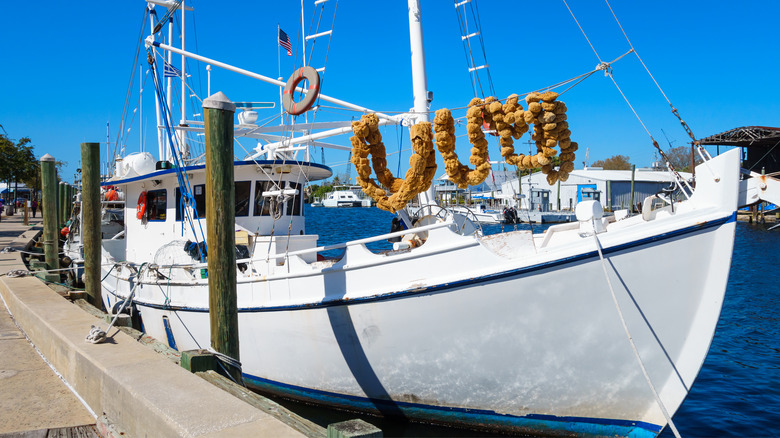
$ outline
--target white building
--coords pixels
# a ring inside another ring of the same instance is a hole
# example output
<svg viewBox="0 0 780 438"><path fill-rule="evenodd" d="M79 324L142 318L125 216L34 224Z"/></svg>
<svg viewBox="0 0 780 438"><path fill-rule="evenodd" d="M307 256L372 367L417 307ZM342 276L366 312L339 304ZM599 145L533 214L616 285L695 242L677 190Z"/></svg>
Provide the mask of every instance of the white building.
<svg viewBox="0 0 780 438"><path fill-rule="evenodd" d="M434 181L434 185L436 194L436 198L446 203L455 203L458 198L464 199L471 198L472 200L487 201L495 200L496 203L507 204L501 201L503 191L502 188L506 182L513 179L517 180L515 171L504 171L492 170L485 181L476 186L470 186L466 189L461 189L449 180L448 174L444 173Z"/></svg>
<svg viewBox="0 0 780 438"><path fill-rule="evenodd" d="M524 176L521 183L517 178L503 183L501 188L504 197L521 198L521 208L545 211L556 210L572 210L577 203L584 200L599 200L604 207L611 210L628 209L631 203L631 192L632 170L604 170L600 168L587 168L573 171L566 182L558 182L552 186L548 185L545 175L540 172ZM643 201L645 197L656 194L664 188L669 187L675 178L669 171L644 168L637 168L634 175L634 205ZM691 173L680 172L681 176L687 180L691 178Z"/></svg>

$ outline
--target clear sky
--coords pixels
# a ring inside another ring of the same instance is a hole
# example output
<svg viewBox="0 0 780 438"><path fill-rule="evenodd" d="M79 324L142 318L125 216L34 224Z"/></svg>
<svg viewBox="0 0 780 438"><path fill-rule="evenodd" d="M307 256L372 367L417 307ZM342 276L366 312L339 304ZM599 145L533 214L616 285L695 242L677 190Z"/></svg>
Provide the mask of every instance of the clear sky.
<svg viewBox="0 0 780 438"><path fill-rule="evenodd" d="M146 2L139 0L96 2L14 2L6 0L1 3L4 19L0 31L3 65L0 69L0 122L10 138L31 137L37 156L49 153L68 163L61 176L70 181L80 163L80 142L105 142L107 121L113 150L132 71L138 75L138 65L132 66ZM746 125L780 126L780 57L776 27L780 1L732 1L611 0L611 5L640 56L698 138ZM334 0L329 1L320 29L334 29L329 48L326 39L316 44L312 65L320 67L327 52L327 66L322 89L325 94L380 111L399 112L412 108L412 94L406 1L340 0L333 23ZM539 89L593 70L599 61L561 0L527 2L482 0L478 3L487 59L498 98ZM301 13L298 1L218 1L186 0L196 11L187 17L187 47L195 52L275 78L278 73L277 24L291 36L294 53L299 50ZM580 168L587 147L590 162L620 154L629 156L632 163L647 167L654 159L654 149L646 133L609 78L598 72L560 97L567 103L572 139L580 143L576 165ZM435 94L431 109L464 107L473 95L453 1L422 0L429 89ZM612 65L614 78L661 146L679 146L689 141L665 100L633 54ZM602 60L612 60L630 50L605 1L567 0ZM234 101L278 101L278 88L215 69L212 78L212 91L222 90ZM137 114L126 135L128 153L139 149L140 118ZM206 95L205 65L190 62L196 92ZM152 84L146 81L144 124L148 133L153 125ZM326 160L338 174L345 171L346 154L327 151ZM281 76L287 78L301 60L281 53ZM350 118L356 114L324 108L316 121ZM398 150L398 128L391 128L384 134L389 153ZM467 162L470 146L461 136L456 147L462 161ZM129 111L137 107L138 82L134 83ZM309 0L303 16L307 24L314 18ZM498 159L498 145L491 143L491 159ZM349 146L347 135L330 141ZM408 165L408 152L402 155L402 173ZM396 170L397 157L389 157L389 168ZM146 150L156 150L149 135ZM278 114L278 107L259 116Z"/></svg>

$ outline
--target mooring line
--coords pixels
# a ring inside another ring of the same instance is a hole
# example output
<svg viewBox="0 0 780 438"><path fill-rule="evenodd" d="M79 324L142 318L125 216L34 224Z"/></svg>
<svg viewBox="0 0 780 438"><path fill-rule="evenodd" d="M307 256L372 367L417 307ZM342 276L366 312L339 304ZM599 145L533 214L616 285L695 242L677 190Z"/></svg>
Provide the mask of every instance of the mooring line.
<svg viewBox="0 0 780 438"><path fill-rule="evenodd" d="M606 262L603 256L601 245L596 232L595 219L592 219L594 232L593 235L606 280L610 290L611 296L632 349L647 382L655 397L657 403L666 419L668 424L676 438L681 438L681 437L672 419L664 405L648 373L639 353L625 320L623 313L619 304L607 270Z"/></svg>

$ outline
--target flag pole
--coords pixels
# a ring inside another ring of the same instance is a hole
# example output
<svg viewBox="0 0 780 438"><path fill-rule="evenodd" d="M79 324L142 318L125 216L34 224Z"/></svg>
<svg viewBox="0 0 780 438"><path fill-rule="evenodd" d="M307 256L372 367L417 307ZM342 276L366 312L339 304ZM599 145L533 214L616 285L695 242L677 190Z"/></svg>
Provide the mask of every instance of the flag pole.
<svg viewBox="0 0 780 438"><path fill-rule="evenodd" d="M280 62L281 56L278 47L280 47L280 27L277 22L277 43L278 71L278 80L282 82ZM282 103L282 96L283 88L280 84L279 91L279 100L280 116L282 119L280 122L283 121L283 112L284 111Z"/></svg>

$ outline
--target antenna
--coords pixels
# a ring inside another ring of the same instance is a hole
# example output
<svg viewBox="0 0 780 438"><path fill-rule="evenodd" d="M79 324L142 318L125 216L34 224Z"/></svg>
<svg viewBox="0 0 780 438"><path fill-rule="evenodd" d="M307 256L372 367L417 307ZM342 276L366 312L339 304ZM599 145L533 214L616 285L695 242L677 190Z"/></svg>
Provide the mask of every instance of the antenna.
<svg viewBox="0 0 780 438"><path fill-rule="evenodd" d="M586 169L588 166L589 148L586 148L586 151L585 156L583 162L584 169Z"/></svg>
<svg viewBox="0 0 780 438"><path fill-rule="evenodd" d="M671 150L672 147L672 143L669 139L667 135L665 133L663 129L661 129L661 131L667 141L668 144Z"/></svg>

